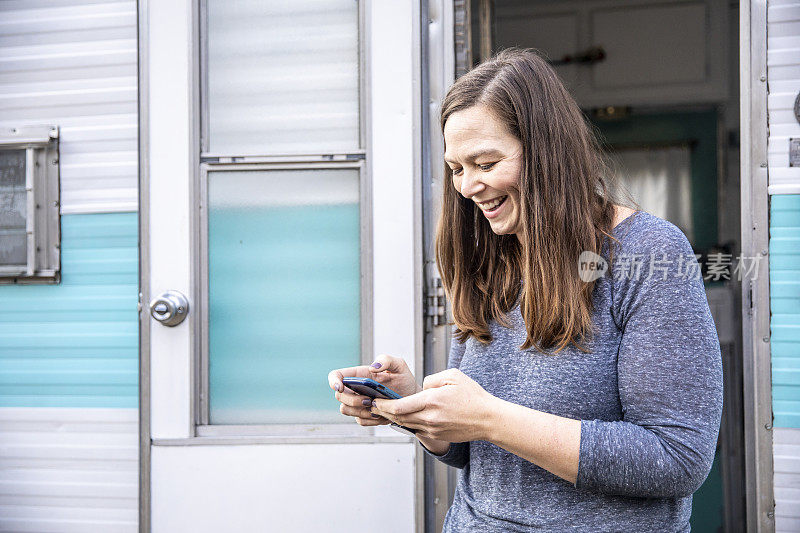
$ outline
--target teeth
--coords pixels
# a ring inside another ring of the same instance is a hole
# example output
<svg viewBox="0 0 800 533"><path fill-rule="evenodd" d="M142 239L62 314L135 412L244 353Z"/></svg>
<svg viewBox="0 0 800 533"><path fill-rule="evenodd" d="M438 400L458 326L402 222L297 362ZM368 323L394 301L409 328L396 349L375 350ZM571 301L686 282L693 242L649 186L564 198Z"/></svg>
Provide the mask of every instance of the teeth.
<svg viewBox="0 0 800 533"><path fill-rule="evenodd" d="M490 210L492 209L501 203L506 197L507 196L503 196L490 202L484 203L479 204L482 209L486 210Z"/></svg>

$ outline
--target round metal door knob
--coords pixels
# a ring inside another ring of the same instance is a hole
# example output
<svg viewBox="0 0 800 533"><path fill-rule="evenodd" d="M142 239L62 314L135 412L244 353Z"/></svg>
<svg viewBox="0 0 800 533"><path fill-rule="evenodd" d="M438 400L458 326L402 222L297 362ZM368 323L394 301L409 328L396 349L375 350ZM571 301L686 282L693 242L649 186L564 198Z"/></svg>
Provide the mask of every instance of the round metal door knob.
<svg viewBox="0 0 800 533"><path fill-rule="evenodd" d="M181 323L188 316L189 306L188 300L182 293L172 290L168 290L150 302L150 311L153 318L166 326L174 327Z"/></svg>
<svg viewBox="0 0 800 533"><path fill-rule="evenodd" d="M794 111L795 117L798 123L800 123L800 91L796 97L794 104Z"/></svg>

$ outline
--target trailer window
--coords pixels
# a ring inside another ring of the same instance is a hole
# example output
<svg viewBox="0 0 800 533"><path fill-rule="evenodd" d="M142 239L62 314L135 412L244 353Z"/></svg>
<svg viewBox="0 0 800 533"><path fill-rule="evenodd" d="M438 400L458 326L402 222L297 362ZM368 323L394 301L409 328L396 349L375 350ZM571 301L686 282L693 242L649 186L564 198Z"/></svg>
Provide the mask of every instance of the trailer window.
<svg viewBox="0 0 800 533"><path fill-rule="evenodd" d="M27 206L25 150L2 150L0 154L0 233L0 265L6 268L14 267L27 269L27 242L26 225Z"/></svg>
<svg viewBox="0 0 800 533"><path fill-rule="evenodd" d="M20 127L0 130L0 283L28 283L57 282L59 275L58 166L57 151L58 129L53 127Z"/></svg>

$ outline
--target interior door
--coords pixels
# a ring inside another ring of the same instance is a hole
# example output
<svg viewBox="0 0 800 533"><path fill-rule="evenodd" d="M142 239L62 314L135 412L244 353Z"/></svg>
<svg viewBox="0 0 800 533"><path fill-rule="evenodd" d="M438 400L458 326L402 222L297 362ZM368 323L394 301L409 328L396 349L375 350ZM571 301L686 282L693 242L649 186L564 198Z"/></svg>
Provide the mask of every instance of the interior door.
<svg viewBox="0 0 800 533"><path fill-rule="evenodd" d="M418 119L419 12L415 2L332 0L281 1L174 0L169 2L140 2L140 37L142 372L142 526L157 531L317 531L341 527L357 530L414 531L422 521L421 453L415 441L386 427L363 428L341 414L326 381L329 369L369 362L380 352L404 357L411 368L421 372L422 334Z"/></svg>

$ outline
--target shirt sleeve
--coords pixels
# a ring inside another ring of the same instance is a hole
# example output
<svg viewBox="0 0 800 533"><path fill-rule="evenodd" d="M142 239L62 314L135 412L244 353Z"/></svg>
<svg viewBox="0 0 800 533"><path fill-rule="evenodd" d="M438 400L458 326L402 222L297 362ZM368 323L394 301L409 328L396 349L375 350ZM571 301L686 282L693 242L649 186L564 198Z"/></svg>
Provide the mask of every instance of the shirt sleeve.
<svg viewBox="0 0 800 533"><path fill-rule="evenodd" d="M451 443L447 451L443 455L438 455L432 452L422 445L423 450L428 454L448 465L460 469L465 467L469 460L469 442ZM462 358L466 349L466 343L461 343L453 336L451 336L451 345L448 360L448 368L458 368Z"/></svg>
<svg viewBox="0 0 800 533"><path fill-rule="evenodd" d="M686 237L675 225L668 224L665 231L657 230L636 241L637 253L627 253L614 260L612 317L623 332L617 362L619 395L623 415L621 421L581 420L579 464L576 486L609 494L642 497L686 497L698 489L708 475L714 458L722 410L722 368L719 342L697 261ZM635 276L637 262L642 268Z"/></svg>

